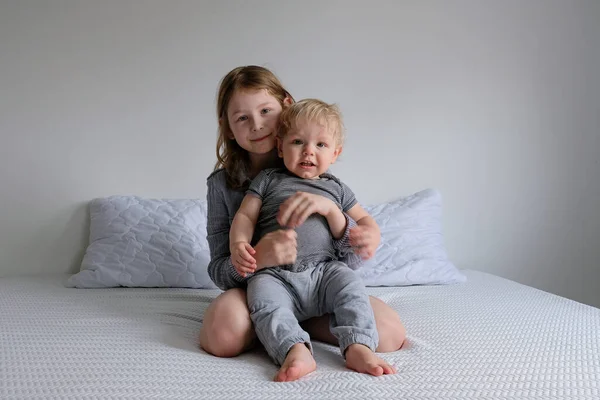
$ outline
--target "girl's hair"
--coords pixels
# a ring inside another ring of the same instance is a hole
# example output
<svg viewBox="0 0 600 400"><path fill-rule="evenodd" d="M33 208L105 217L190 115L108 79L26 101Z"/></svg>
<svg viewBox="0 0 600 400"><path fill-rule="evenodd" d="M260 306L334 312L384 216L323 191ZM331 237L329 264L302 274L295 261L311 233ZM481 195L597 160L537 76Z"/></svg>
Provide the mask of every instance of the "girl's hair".
<svg viewBox="0 0 600 400"><path fill-rule="evenodd" d="M324 126L333 136L338 146L342 146L344 141L344 126L340 109L336 104L329 104L317 99L305 99L297 102L284 109L281 113L278 134L279 138L284 138L290 130L295 128L299 122L314 122Z"/></svg>
<svg viewBox="0 0 600 400"><path fill-rule="evenodd" d="M217 159L215 170L223 167L226 171L228 186L235 189L241 189L247 184L250 161L248 152L240 146L235 140L231 139L231 131L227 114L229 103L235 92L239 90L259 90L266 89L269 94L277 99L283 107L285 97L293 98L273 73L264 67L256 66L241 66L232 70L221 80L218 92L217 103L217 117L219 121L219 126L216 150Z"/></svg>

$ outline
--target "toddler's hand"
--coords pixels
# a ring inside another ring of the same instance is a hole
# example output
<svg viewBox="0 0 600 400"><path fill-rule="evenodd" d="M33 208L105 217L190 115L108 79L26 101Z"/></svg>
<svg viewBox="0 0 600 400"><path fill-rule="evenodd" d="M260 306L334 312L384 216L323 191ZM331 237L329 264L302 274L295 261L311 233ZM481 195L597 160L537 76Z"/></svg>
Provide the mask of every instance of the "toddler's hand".
<svg viewBox="0 0 600 400"><path fill-rule="evenodd" d="M329 213L338 209L334 202L323 196L318 195L305 192L297 192L282 203L277 218L278 223L284 227L295 228L303 224L310 215L316 213L326 217Z"/></svg>
<svg viewBox="0 0 600 400"><path fill-rule="evenodd" d="M379 229L371 226L364 226L358 226L350 229L349 236L350 243L353 248L355 253L361 256L365 260L370 259L374 255L376 250L379 245L381 237Z"/></svg>
<svg viewBox="0 0 600 400"><path fill-rule="evenodd" d="M231 244L230 247L231 257L232 263L236 270L241 276L246 277L248 273L254 273L256 269L256 261L253 256L256 252L250 244L246 242L237 242Z"/></svg>

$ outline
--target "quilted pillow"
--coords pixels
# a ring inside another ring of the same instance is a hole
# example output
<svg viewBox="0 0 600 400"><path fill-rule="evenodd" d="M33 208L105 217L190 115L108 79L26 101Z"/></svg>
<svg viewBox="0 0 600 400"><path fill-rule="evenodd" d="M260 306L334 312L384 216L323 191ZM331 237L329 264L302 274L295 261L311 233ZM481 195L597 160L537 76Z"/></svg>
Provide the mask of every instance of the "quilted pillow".
<svg viewBox="0 0 600 400"><path fill-rule="evenodd" d="M393 202L364 207L373 216L381 229L381 242L373 258L364 262L362 267L355 272L363 279L366 286L397 286L435 284L448 284L466 281L466 277L449 260L444 244L442 232L442 202L440 193L433 189L428 189L410 196L401 198Z"/></svg>
<svg viewBox="0 0 600 400"><path fill-rule="evenodd" d="M70 277L67 286L82 288L96 288L121 286L130 287L169 287L216 288L208 276L207 268L210 256L206 236L207 209L206 201L188 199L168 200L146 199L134 196L114 196L93 200L90 205L90 242L83 259L80 272Z"/></svg>
<svg viewBox="0 0 600 400"><path fill-rule="evenodd" d="M216 288L206 272L210 256L206 236L207 209L205 200L168 200L146 199L134 196L113 196L94 200L90 203L90 242L83 259L81 271L68 279L67 286L82 288L124 287L167 287ZM448 260L441 231L441 197L438 191L429 189L393 202L364 207L379 224L382 236L381 243L374 257L364 262L362 267L356 271L368 286L403 286L421 284L448 284L466 281L465 276Z"/></svg>

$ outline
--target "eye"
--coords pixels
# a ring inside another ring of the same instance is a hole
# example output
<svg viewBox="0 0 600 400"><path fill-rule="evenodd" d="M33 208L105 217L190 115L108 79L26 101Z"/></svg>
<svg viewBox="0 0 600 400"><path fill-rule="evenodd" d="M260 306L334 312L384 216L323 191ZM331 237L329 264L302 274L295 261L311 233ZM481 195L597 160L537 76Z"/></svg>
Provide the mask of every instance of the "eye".
<svg viewBox="0 0 600 400"><path fill-rule="evenodd" d="M297 145L302 145L302 141L298 139L294 139L292 142L292 144Z"/></svg>
<svg viewBox="0 0 600 400"><path fill-rule="evenodd" d="M323 148L327 147L327 144L323 142L321 142L317 144L317 147L322 148Z"/></svg>
<svg viewBox="0 0 600 400"><path fill-rule="evenodd" d="M261 110L261 114L266 114L270 112L272 110L268 108L265 108Z"/></svg>
<svg viewBox="0 0 600 400"><path fill-rule="evenodd" d="M243 115L239 117L238 117L236 121L241 122L245 121L249 118L247 116Z"/></svg>

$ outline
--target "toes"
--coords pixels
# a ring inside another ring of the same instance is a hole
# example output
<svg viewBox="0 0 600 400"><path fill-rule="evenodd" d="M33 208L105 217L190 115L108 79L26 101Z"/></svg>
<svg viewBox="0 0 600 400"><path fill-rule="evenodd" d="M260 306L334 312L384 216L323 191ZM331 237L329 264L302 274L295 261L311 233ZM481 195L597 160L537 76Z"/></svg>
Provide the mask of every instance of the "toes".
<svg viewBox="0 0 600 400"><path fill-rule="evenodd" d="M301 372L300 368L296 367L289 367L287 371L287 381L292 381L300 378L300 374Z"/></svg>
<svg viewBox="0 0 600 400"><path fill-rule="evenodd" d="M383 373L386 374L394 374L396 373L396 369L392 366L387 364L383 366Z"/></svg>
<svg viewBox="0 0 600 400"><path fill-rule="evenodd" d="M282 367L276 376L274 380L277 382L288 382L297 380L313 371L305 366L291 365Z"/></svg>
<svg viewBox="0 0 600 400"><path fill-rule="evenodd" d="M286 382L290 380L290 367L282 367L276 376L275 381L278 382Z"/></svg>
<svg viewBox="0 0 600 400"><path fill-rule="evenodd" d="M380 376L384 374L384 370L381 366L377 365L370 365L367 370L369 374L376 376Z"/></svg>
<svg viewBox="0 0 600 400"><path fill-rule="evenodd" d="M276 382L284 382L286 377L286 375L284 371L279 371L274 380Z"/></svg>

